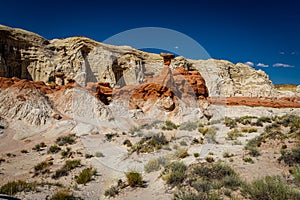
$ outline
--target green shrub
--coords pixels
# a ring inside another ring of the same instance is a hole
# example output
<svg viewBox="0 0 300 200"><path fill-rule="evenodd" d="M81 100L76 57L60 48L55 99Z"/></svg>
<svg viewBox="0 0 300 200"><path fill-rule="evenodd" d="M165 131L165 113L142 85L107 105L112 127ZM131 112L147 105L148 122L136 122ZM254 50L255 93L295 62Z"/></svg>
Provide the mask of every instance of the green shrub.
<svg viewBox="0 0 300 200"><path fill-rule="evenodd" d="M251 127L243 127L241 130L242 132L249 133L257 132L257 128Z"/></svg>
<svg viewBox="0 0 300 200"><path fill-rule="evenodd" d="M85 158L89 159L90 158L95 157L91 154L86 153L85 156Z"/></svg>
<svg viewBox="0 0 300 200"><path fill-rule="evenodd" d="M281 155L278 159L279 162L284 161L284 163L290 166L292 166L299 165L300 163L300 147L297 148L289 150L281 150Z"/></svg>
<svg viewBox="0 0 300 200"><path fill-rule="evenodd" d="M57 153L62 150L61 149L61 148L55 144L51 146L50 147L48 151L48 153L56 154Z"/></svg>
<svg viewBox="0 0 300 200"><path fill-rule="evenodd" d="M179 130L184 130L191 131L196 130L198 126L198 122L192 122L189 121L182 123L179 128Z"/></svg>
<svg viewBox="0 0 300 200"><path fill-rule="evenodd" d="M132 145L131 141L128 139L126 139L123 143L123 145L126 145L127 147L131 147Z"/></svg>
<svg viewBox="0 0 300 200"><path fill-rule="evenodd" d="M212 156L209 156L205 157L205 160L209 163L211 163L215 161L213 157Z"/></svg>
<svg viewBox="0 0 300 200"><path fill-rule="evenodd" d="M242 159L244 160L242 161L253 164L254 163L253 159L249 157L246 157Z"/></svg>
<svg viewBox="0 0 300 200"><path fill-rule="evenodd" d="M70 135L58 137L56 140L56 144L58 144L60 146L67 145L65 144L70 144L70 145L75 143L76 141L76 135L74 134L68 134Z"/></svg>
<svg viewBox="0 0 300 200"><path fill-rule="evenodd" d="M255 157L260 156L261 155L258 149L256 148L252 148L248 149L249 151L249 155Z"/></svg>
<svg viewBox="0 0 300 200"><path fill-rule="evenodd" d="M178 148L175 153L175 157L178 158L182 159L188 156L189 156L188 151L188 149L186 148Z"/></svg>
<svg viewBox="0 0 300 200"><path fill-rule="evenodd" d="M62 158L70 157L72 155L71 148L69 147L67 147L65 151L64 149L61 153Z"/></svg>
<svg viewBox="0 0 300 200"><path fill-rule="evenodd" d="M129 186L134 187L142 187L144 184L142 179L142 175L139 173L135 171L132 171L128 172L125 174L127 179L127 181L129 185Z"/></svg>
<svg viewBox="0 0 300 200"><path fill-rule="evenodd" d="M88 168L87 168L81 171L79 175L76 178L76 182L79 184L84 184L84 186L87 182L91 181L93 176L97 173L96 170L91 167L90 167Z"/></svg>
<svg viewBox="0 0 300 200"><path fill-rule="evenodd" d="M217 133L216 129L212 127L213 128L199 128L198 131L204 135L208 142L209 143L217 143L216 138L215 138Z"/></svg>
<svg viewBox="0 0 300 200"><path fill-rule="evenodd" d="M234 154L228 152L224 152L223 155L224 158L229 158L234 156Z"/></svg>
<svg viewBox="0 0 300 200"><path fill-rule="evenodd" d="M66 168L63 167L59 169L55 171L55 172L52 176L53 179L59 179L59 178L64 176L68 176L69 172Z"/></svg>
<svg viewBox="0 0 300 200"><path fill-rule="evenodd" d="M160 164L158 160L159 159L151 159L153 160L149 160L144 166L145 171L148 173L152 172L157 171L160 169Z"/></svg>
<svg viewBox="0 0 300 200"><path fill-rule="evenodd" d="M194 153L194 157L196 158L200 156L200 154L198 153Z"/></svg>
<svg viewBox="0 0 300 200"><path fill-rule="evenodd" d="M24 191L27 192L31 191L36 190L37 183L28 183L24 181L18 180L19 181L15 181L9 182L5 184L0 187L0 194L13 195L17 194L16 193Z"/></svg>
<svg viewBox="0 0 300 200"><path fill-rule="evenodd" d="M272 121L270 117L263 117L265 116L258 118L257 122L258 121L264 123L272 123Z"/></svg>
<svg viewBox="0 0 300 200"><path fill-rule="evenodd" d="M105 136L106 140L110 142L111 140L112 142L113 138L117 136L117 133L109 133L105 134Z"/></svg>
<svg viewBox="0 0 300 200"><path fill-rule="evenodd" d="M162 130L171 130L179 128L177 126L177 125L172 122L167 120L165 123L165 124L162 128Z"/></svg>
<svg viewBox="0 0 300 200"><path fill-rule="evenodd" d="M29 153L27 150L23 149L22 151L21 149L21 153L27 154L28 153Z"/></svg>
<svg viewBox="0 0 300 200"><path fill-rule="evenodd" d="M40 173L44 174L50 172L50 166L54 163L52 162L42 161L44 162L38 163L38 164L34 166L35 174L36 175L38 175Z"/></svg>
<svg viewBox="0 0 300 200"><path fill-rule="evenodd" d="M81 198L77 198L71 193L69 193L71 192L65 189L61 189L63 190L60 190L56 192L55 193L51 198L51 200L74 200L79 199Z"/></svg>
<svg viewBox="0 0 300 200"><path fill-rule="evenodd" d="M275 199L278 200L295 199L299 198L299 190L298 192L294 190L289 186L278 176L268 176L262 179L256 180L249 184L244 184L242 189L242 193L248 198L252 199L253 200L271 200Z"/></svg>
<svg viewBox="0 0 300 200"><path fill-rule="evenodd" d="M239 130L235 128L235 129L227 133L226 141L227 140L235 140L239 137L243 136L243 135Z"/></svg>
<svg viewBox="0 0 300 200"><path fill-rule="evenodd" d="M294 178L294 182L298 185L300 185L300 166L296 167L294 167L291 171L292 174Z"/></svg>
<svg viewBox="0 0 300 200"><path fill-rule="evenodd" d="M101 152L96 152L95 155L95 157L105 157L103 153Z"/></svg>
<svg viewBox="0 0 300 200"><path fill-rule="evenodd" d="M159 134L157 134L150 136L142 138L139 142L131 147L131 153L135 152L140 153L146 153L153 152L153 151L161 149L163 146L169 144L169 141L168 141L163 133Z"/></svg>
<svg viewBox="0 0 300 200"><path fill-rule="evenodd" d="M228 118L230 117L225 117L224 124L231 129L236 127L237 125L236 120L234 119Z"/></svg>
<svg viewBox="0 0 300 200"><path fill-rule="evenodd" d="M104 196L109 197L114 197L119 194L119 190L118 187L114 186L110 187L109 189L105 190L104 195Z"/></svg>
<svg viewBox="0 0 300 200"><path fill-rule="evenodd" d="M208 180L212 179L219 180L227 176L236 176L236 174L232 168L225 164L220 162L215 162L217 163L203 164L199 164L193 167L193 174L200 176Z"/></svg>
<svg viewBox="0 0 300 200"><path fill-rule="evenodd" d="M53 179L59 179L60 177L67 176L69 174L69 170L70 171L81 165L81 160L68 160L64 163L66 164L61 168L55 171L55 172L52 176Z"/></svg>
<svg viewBox="0 0 300 200"><path fill-rule="evenodd" d="M68 171L71 170L72 170L81 165L81 160L77 159L78 160L67 160L65 163L64 169L65 167Z"/></svg>
<svg viewBox="0 0 300 200"><path fill-rule="evenodd" d="M187 167L184 163L175 161L166 166L164 171L163 172L163 179L165 179L167 183L168 184L173 186L174 187L179 185L182 183L186 176L185 172L186 172Z"/></svg>

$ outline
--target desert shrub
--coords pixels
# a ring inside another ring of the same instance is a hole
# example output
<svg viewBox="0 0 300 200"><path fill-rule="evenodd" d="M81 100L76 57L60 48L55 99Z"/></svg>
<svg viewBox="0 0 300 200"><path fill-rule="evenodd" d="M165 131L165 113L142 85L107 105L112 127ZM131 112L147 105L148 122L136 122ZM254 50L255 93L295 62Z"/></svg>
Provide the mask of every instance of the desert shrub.
<svg viewBox="0 0 300 200"><path fill-rule="evenodd" d="M48 149L48 153L50 153L54 154L59 152L60 150L61 152L61 148L57 145L55 144L49 147L51 148Z"/></svg>
<svg viewBox="0 0 300 200"><path fill-rule="evenodd" d="M263 123L272 123L272 119L269 117L264 116L260 117L256 120Z"/></svg>
<svg viewBox="0 0 300 200"><path fill-rule="evenodd" d="M94 155L86 153L85 156L86 160L87 159L94 157Z"/></svg>
<svg viewBox="0 0 300 200"><path fill-rule="evenodd" d="M163 146L169 144L169 141L168 141L163 133L159 134L157 134L150 136L142 138L139 142L131 147L131 153L135 152L140 153L146 153L161 149Z"/></svg>
<svg viewBox="0 0 300 200"><path fill-rule="evenodd" d="M243 136L243 135L239 130L235 128L236 129L232 130L229 132L227 134L226 140L235 140L239 137Z"/></svg>
<svg viewBox="0 0 300 200"><path fill-rule="evenodd" d="M241 130L242 132L249 133L257 132L257 128L253 127L243 127Z"/></svg>
<svg viewBox="0 0 300 200"><path fill-rule="evenodd" d="M31 191L36 190L37 183L28 183L24 181L18 180L19 181L15 181L9 182L5 184L0 187L0 194L13 195L17 194L16 193L24 191L27 192Z"/></svg>
<svg viewBox="0 0 300 200"><path fill-rule="evenodd" d="M236 174L234 170L227 165L223 163L219 162L214 162L216 163L204 164L199 164L193 167L193 174L203 177L203 178L208 180L213 179L220 180L225 177L228 176L236 176Z"/></svg>
<svg viewBox="0 0 300 200"><path fill-rule="evenodd" d="M106 190L105 189L104 196L109 197L114 197L119 194L119 190L118 187L114 186L111 187Z"/></svg>
<svg viewBox="0 0 300 200"><path fill-rule="evenodd" d="M160 168L160 164L158 160L159 159L151 159L153 160L149 160L144 166L145 171L148 173L155 171L158 171Z"/></svg>
<svg viewBox="0 0 300 200"><path fill-rule="evenodd" d="M66 168L63 167L59 169L55 171L55 172L52 176L53 179L59 179L59 178L64 176L68 176L69 172Z"/></svg>
<svg viewBox="0 0 300 200"><path fill-rule="evenodd" d="M229 158L234 156L234 154L228 152L224 152L223 155L224 158Z"/></svg>
<svg viewBox="0 0 300 200"><path fill-rule="evenodd" d="M105 157L103 153L101 152L96 152L95 155L95 157Z"/></svg>
<svg viewBox="0 0 300 200"><path fill-rule="evenodd" d="M126 139L123 143L123 145L126 145L127 147L131 147L132 145L131 141L128 139Z"/></svg>
<svg viewBox="0 0 300 200"><path fill-rule="evenodd" d="M191 184L191 186L199 192L208 192L212 189L211 184L211 182L206 180L196 180L198 181L193 181Z"/></svg>
<svg viewBox="0 0 300 200"><path fill-rule="evenodd" d="M189 191L181 191L174 194L174 200L220 200L221 198L219 194L213 192L211 193L203 192L193 193Z"/></svg>
<svg viewBox="0 0 300 200"><path fill-rule="evenodd" d="M228 118L230 117L225 117L224 122L225 125L231 129L236 127L237 125L236 120L234 119Z"/></svg>
<svg viewBox="0 0 300 200"><path fill-rule="evenodd" d="M179 185L182 183L186 176L185 172L186 172L187 167L183 162L179 162L175 161L166 166L163 172L163 179L166 180L167 184L168 184L174 187Z"/></svg>
<svg viewBox="0 0 300 200"><path fill-rule="evenodd" d="M196 130L198 126L198 122L192 122L189 121L182 123L179 128L180 130L184 130L191 131Z"/></svg>
<svg viewBox="0 0 300 200"><path fill-rule="evenodd" d="M217 132L215 128L214 127L210 128L200 128L197 130L205 136L205 139L207 139L208 143L217 143L215 136L216 136Z"/></svg>
<svg viewBox="0 0 300 200"><path fill-rule="evenodd" d="M255 200L271 200L276 199L278 200L295 199L299 198L299 190L298 192L296 191L285 183L279 176L268 176L264 178L256 180L249 184L244 184L242 188L242 193L248 198Z"/></svg>
<svg viewBox="0 0 300 200"><path fill-rule="evenodd" d="M187 146L187 145L186 141L183 140L178 143L182 146Z"/></svg>
<svg viewBox="0 0 300 200"><path fill-rule="evenodd" d="M70 157L72 155L71 148L69 147L67 147L65 151L64 149L61 153L62 158Z"/></svg>
<svg viewBox="0 0 300 200"><path fill-rule="evenodd" d="M297 148L289 150L284 150L282 149L281 151L281 155L278 159L279 162L283 161L286 164L290 166L292 166L299 165L300 163L300 147Z"/></svg>
<svg viewBox="0 0 300 200"><path fill-rule="evenodd" d="M0 165L1 163L6 161L4 158L0 158Z"/></svg>
<svg viewBox="0 0 300 200"><path fill-rule="evenodd" d="M78 160L67 160L65 163L64 169L65 167L68 171L71 170L72 170L81 165L81 160L77 159Z"/></svg>
<svg viewBox="0 0 300 200"><path fill-rule="evenodd" d="M193 154L195 158L199 157L201 155L199 153L195 153Z"/></svg>
<svg viewBox="0 0 300 200"><path fill-rule="evenodd" d="M186 148L178 148L175 153L176 154L174 154L176 158L180 158L181 159L186 157L189 156L188 151L188 149Z"/></svg>
<svg viewBox="0 0 300 200"><path fill-rule="evenodd" d="M242 182L240 178L238 178L240 177L234 174L231 175L227 176L226 176L221 179L222 184L221 182L221 184L227 188L233 189L234 190L238 188L238 187L242 185Z"/></svg>
<svg viewBox="0 0 300 200"><path fill-rule="evenodd" d="M52 197L51 196L51 200L75 200L80 199L82 198L78 198L72 195L74 194L70 193L71 192L65 189L61 189L63 190L56 191Z"/></svg>
<svg viewBox="0 0 300 200"><path fill-rule="evenodd" d="M61 136L56 139L56 144L60 146L61 146L65 145L70 144L70 145L75 143L76 141L76 135L74 134L70 134L66 136Z"/></svg>
<svg viewBox="0 0 300 200"><path fill-rule="evenodd" d="M205 156L205 160L209 163L211 163L215 161L214 159L215 158L211 156L207 156L206 158Z"/></svg>
<svg viewBox="0 0 300 200"><path fill-rule="evenodd" d="M142 175L139 173L135 171L132 171L128 172L125 174L127 179L127 181L129 185L129 186L134 187L142 187L144 184L142 179Z"/></svg>
<svg viewBox="0 0 300 200"><path fill-rule="evenodd" d="M29 153L27 150L23 149L22 151L21 149L21 153L27 154L28 153Z"/></svg>
<svg viewBox="0 0 300 200"><path fill-rule="evenodd" d="M111 140L112 142L113 138L117 136L117 133L109 133L105 134L105 136L106 140L110 142Z"/></svg>
<svg viewBox="0 0 300 200"><path fill-rule="evenodd" d="M165 124L162 128L162 130L171 130L179 128L177 126L177 125L172 122L168 120L164 122L166 123Z"/></svg>
<svg viewBox="0 0 300 200"><path fill-rule="evenodd" d="M296 167L295 167L291 170L291 174L292 174L294 178L294 182L298 185L300 185L300 166Z"/></svg>
<svg viewBox="0 0 300 200"><path fill-rule="evenodd" d="M236 122L239 123L243 124L244 125L248 125L252 123L252 119L256 119L258 117L250 116L243 116L239 118L236 118Z"/></svg>
<svg viewBox="0 0 300 200"><path fill-rule="evenodd" d="M258 149L256 148L251 148L247 150L250 152L248 152L250 156L256 157L261 155Z"/></svg>
<svg viewBox="0 0 300 200"><path fill-rule="evenodd" d="M76 178L76 182L79 184L84 184L84 186L87 182L91 181L93 176L97 173L96 170L91 167L84 169L80 172L80 173Z"/></svg>
<svg viewBox="0 0 300 200"><path fill-rule="evenodd" d="M31 149L36 151L40 151L44 150L44 149L46 146L44 142L42 142L40 143L35 145L35 146Z"/></svg>
<svg viewBox="0 0 300 200"><path fill-rule="evenodd" d="M242 159L244 160L242 161L253 164L254 163L253 159L249 157L246 157Z"/></svg>
<svg viewBox="0 0 300 200"><path fill-rule="evenodd" d="M38 164L34 166L35 174L36 175L38 175L40 173L44 174L50 172L50 166L53 165L53 162L49 161L51 162L44 161L40 163L38 163Z"/></svg>

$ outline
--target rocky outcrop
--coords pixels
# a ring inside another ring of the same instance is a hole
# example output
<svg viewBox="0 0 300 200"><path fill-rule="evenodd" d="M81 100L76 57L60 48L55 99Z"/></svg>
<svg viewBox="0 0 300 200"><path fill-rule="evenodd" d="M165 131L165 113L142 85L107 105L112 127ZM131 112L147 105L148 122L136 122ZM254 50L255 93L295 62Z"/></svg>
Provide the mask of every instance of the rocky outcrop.
<svg viewBox="0 0 300 200"><path fill-rule="evenodd" d="M194 68L200 71L206 82L209 92L210 96L233 97L243 96L246 97L272 97L276 96L276 91L274 87L267 74L261 70L257 70L247 65L240 63L234 64L228 61L222 60L216 60L210 59L208 60L202 60L194 61L190 60Z"/></svg>
<svg viewBox="0 0 300 200"><path fill-rule="evenodd" d="M300 96L300 85L298 85L296 89L296 94L299 98Z"/></svg>

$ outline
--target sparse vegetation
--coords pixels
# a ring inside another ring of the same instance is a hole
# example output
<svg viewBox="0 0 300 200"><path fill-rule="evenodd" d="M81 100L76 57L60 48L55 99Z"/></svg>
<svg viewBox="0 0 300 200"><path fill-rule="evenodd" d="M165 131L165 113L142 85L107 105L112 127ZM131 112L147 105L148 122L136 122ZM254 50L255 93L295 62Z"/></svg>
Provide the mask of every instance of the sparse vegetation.
<svg viewBox="0 0 300 200"><path fill-rule="evenodd" d="M35 174L35 175L48 173L50 172L50 166L53 165L53 162L49 161L50 162L46 161L42 161L44 162L38 163L38 164L34 166Z"/></svg>
<svg viewBox="0 0 300 200"><path fill-rule="evenodd" d="M213 157L212 156L209 156L205 157L205 160L209 163L211 163L215 161Z"/></svg>
<svg viewBox="0 0 300 200"><path fill-rule="evenodd" d="M15 181L9 182L5 184L0 187L0 194L13 195L17 194L16 193L24 191L27 192L36 190L37 183L28 183L24 181L18 180L19 181Z"/></svg>
<svg viewBox="0 0 300 200"><path fill-rule="evenodd" d="M239 137L243 136L243 134L236 128L234 128L234 129L227 133L226 141L227 140L235 140Z"/></svg>
<svg viewBox="0 0 300 200"><path fill-rule="evenodd" d="M74 134L68 134L70 135L58 137L56 140L56 144L60 146L66 145L68 144L70 145L75 143L76 141L76 135Z"/></svg>
<svg viewBox="0 0 300 200"><path fill-rule="evenodd" d="M104 135L106 136L105 137L107 141L111 142L113 139L113 138L117 136L117 133L108 133Z"/></svg>
<svg viewBox="0 0 300 200"><path fill-rule="evenodd" d="M171 130L179 128L177 126L177 125L172 122L167 120L165 123L165 124L162 128L162 130Z"/></svg>
<svg viewBox="0 0 300 200"><path fill-rule="evenodd" d="M289 166L295 166L300 164L300 146L297 148L295 148L290 150L286 150L282 149L281 151L281 155L278 159L279 162L283 161L283 162Z"/></svg>
<svg viewBox="0 0 300 200"><path fill-rule="evenodd" d="M127 179L127 181L129 185L129 186L134 187L142 187L144 184L142 179L143 179L141 174L135 171L132 171L128 172L125 174Z"/></svg>
<svg viewBox="0 0 300 200"><path fill-rule="evenodd" d="M67 147L66 150L61 151L61 154L62 158L67 158L71 157L71 156L73 152L71 152L71 147Z"/></svg>
<svg viewBox="0 0 300 200"><path fill-rule="evenodd" d="M242 159L244 160L242 161L253 164L254 163L253 159L249 157L246 157Z"/></svg>
<svg viewBox="0 0 300 200"><path fill-rule="evenodd" d="M178 148L175 153L176 154L174 154L176 158L182 159L188 156L189 156L188 151L188 149L186 148Z"/></svg>
<svg viewBox="0 0 300 200"><path fill-rule="evenodd" d="M45 146L46 147L48 146L43 142L40 143L35 145L35 146L31 149L36 151L40 151L44 150Z"/></svg>
<svg viewBox="0 0 300 200"><path fill-rule="evenodd" d="M94 167L91 167L87 168L81 171L79 175L76 178L76 182L79 184L84 184L84 185L93 179L91 178L98 172L94 169L92 168Z"/></svg>
<svg viewBox="0 0 300 200"><path fill-rule="evenodd" d="M80 199L82 198L78 198L73 195L69 190L65 189L61 189L61 190L54 192L56 193L52 196L51 200L75 200Z"/></svg>
<svg viewBox="0 0 300 200"><path fill-rule="evenodd" d="M145 171L148 173L155 171L158 171L160 168L160 164L158 160L159 159L152 159L148 161L144 166Z"/></svg>
<svg viewBox="0 0 300 200"><path fill-rule="evenodd" d="M62 150L61 149L58 145L57 145L55 144L49 147L51 148L48 149L48 153L56 154L57 153Z"/></svg>
<svg viewBox="0 0 300 200"><path fill-rule="evenodd" d="M299 190L297 190L288 185L278 176L268 176L262 179L256 180L249 184L244 184L244 185L242 189L242 193L248 198L255 200L259 200L263 199L270 200L276 199L278 200L295 199L299 199L300 195L300 194Z"/></svg>
<svg viewBox="0 0 300 200"><path fill-rule="evenodd" d="M23 149L22 151L21 149L21 153L25 154L29 153L27 150Z"/></svg>
<svg viewBox="0 0 300 200"><path fill-rule="evenodd" d="M224 122L225 125L231 129L234 128L236 128L237 124L235 119L232 119L228 117L225 117Z"/></svg>
<svg viewBox="0 0 300 200"><path fill-rule="evenodd" d="M169 144L169 141L168 141L163 133L159 134L157 134L150 136L142 138L139 142L132 146L130 150L132 154L134 152L141 153L146 153L153 152L153 151L161 149L163 146Z"/></svg>
<svg viewBox="0 0 300 200"><path fill-rule="evenodd" d="M118 187L115 186L111 186L109 189L105 190L104 195L105 196L110 197L114 197L119 194L119 190Z"/></svg>
<svg viewBox="0 0 300 200"><path fill-rule="evenodd" d="M130 140L128 139L126 139L123 143L123 145L126 145L128 147L132 147L132 144Z"/></svg>
<svg viewBox="0 0 300 200"><path fill-rule="evenodd" d="M53 179L58 179L63 176L67 176L71 170L75 169L77 167L81 166L81 160L67 160L65 163L65 165L59 169L55 171L55 172L52 176Z"/></svg>
<svg viewBox="0 0 300 200"><path fill-rule="evenodd" d="M179 130L184 130L191 131L196 130L198 126L198 122L192 122L189 121L182 123L179 128Z"/></svg>
<svg viewBox="0 0 300 200"><path fill-rule="evenodd" d="M168 184L174 187L177 186L179 186L183 181L186 176L185 172L186 172L187 167L183 162L179 162L175 161L177 162L173 162L166 166L163 172L162 173L163 178L167 183Z"/></svg>

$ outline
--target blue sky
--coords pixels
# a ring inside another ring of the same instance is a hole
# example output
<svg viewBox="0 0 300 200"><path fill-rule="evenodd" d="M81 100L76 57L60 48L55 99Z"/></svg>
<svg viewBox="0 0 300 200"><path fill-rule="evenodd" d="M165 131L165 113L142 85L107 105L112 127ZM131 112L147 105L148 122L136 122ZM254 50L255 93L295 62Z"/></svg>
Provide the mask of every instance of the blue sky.
<svg viewBox="0 0 300 200"><path fill-rule="evenodd" d="M26 29L37 33L48 39L76 36L86 36L101 42L114 35L127 30L143 27L161 27L177 31L186 35L198 42L212 58L228 60L235 63L240 62L247 62L257 69L261 69L267 72L274 83L289 83L300 84L300 1L294 0L277 1L257 0L227 0L171 1L154 0L150 1L88 1L64 1L50 0L42 1L33 0L21 1L17 0L1 1L0 24ZM178 47L178 40L174 39L174 48ZM124 45L128 43L124 40Z"/></svg>

